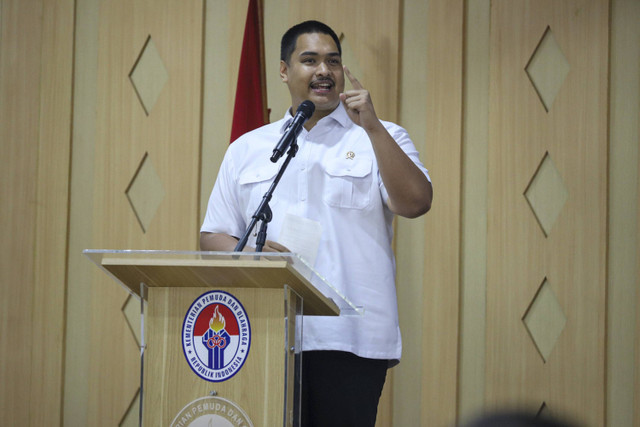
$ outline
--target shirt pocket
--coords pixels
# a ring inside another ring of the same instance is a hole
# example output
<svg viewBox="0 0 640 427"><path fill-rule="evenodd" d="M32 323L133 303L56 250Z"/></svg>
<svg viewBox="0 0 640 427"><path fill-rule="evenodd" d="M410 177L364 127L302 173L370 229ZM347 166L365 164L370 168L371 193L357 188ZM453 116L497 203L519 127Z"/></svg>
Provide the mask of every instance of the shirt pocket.
<svg viewBox="0 0 640 427"><path fill-rule="evenodd" d="M359 159L334 159L328 163L325 170L326 176L326 181L323 195L323 199L326 204L333 207L356 209L362 209L369 205L371 200L372 182L372 159L360 157Z"/></svg>
<svg viewBox="0 0 640 427"><path fill-rule="evenodd" d="M247 218L251 218L257 209L265 194L268 190L278 170L278 165L270 163L265 165L248 170L241 173L238 178L238 182L240 189L241 199L245 200L245 211ZM273 205L274 201L272 198L269 205Z"/></svg>

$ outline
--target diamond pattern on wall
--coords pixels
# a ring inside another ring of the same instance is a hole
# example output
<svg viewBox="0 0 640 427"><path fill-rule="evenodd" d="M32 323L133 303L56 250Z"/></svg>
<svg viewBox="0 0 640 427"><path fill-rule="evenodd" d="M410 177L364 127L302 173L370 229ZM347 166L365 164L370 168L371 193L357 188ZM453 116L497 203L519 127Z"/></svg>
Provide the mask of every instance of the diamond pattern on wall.
<svg viewBox="0 0 640 427"><path fill-rule="evenodd" d="M525 70L529 78L540 98L546 111L549 112L558 93L566 77L570 70L570 66L565 56L556 41L550 27L547 27L546 31L525 68Z"/></svg>
<svg viewBox="0 0 640 427"><path fill-rule="evenodd" d="M126 321L139 348L140 347L141 341L141 322L140 301L136 298L131 295L129 295L122 308L122 311Z"/></svg>
<svg viewBox="0 0 640 427"><path fill-rule="evenodd" d="M141 323L140 300L131 295L130 294L123 305L121 310L130 329L134 340L139 348L142 341L141 332ZM138 426L140 422L140 389L138 389L118 425L120 427L131 427ZM147 309L145 300L145 313Z"/></svg>
<svg viewBox="0 0 640 427"><path fill-rule="evenodd" d="M140 425L140 389L138 389L134 397L118 425L118 427L135 427Z"/></svg>
<svg viewBox="0 0 640 427"><path fill-rule="evenodd" d="M568 190L564 184L562 178L548 152L544 156L537 170L525 191L524 195L530 206L545 236L549 236L551 230L555 222L562 210L569 196Z"/></svg>
<svg viewBox="0 0 640 427"><path fill-rule="evenodd" d="M149 36L129 76L135 90L146 114L149 115L168 79L168 73L151 37Z"/></svg>
<svg viewBox="0 0 640 427"><path fill-rule="evenodd" d="M145 153L138 168L125 192L132 208L144 233L148 230L151 222L165 196L165 192L161 181L153 165L148 153Z"/></svg>
<svg viewBox="0 0 640 427"><path fill-rule="evenodd" d="M567 320L563 310L558 301L546 278L545 278L525 314L522 320L529 334L545 363L548 359L552 351L566 324Z"/></svg>

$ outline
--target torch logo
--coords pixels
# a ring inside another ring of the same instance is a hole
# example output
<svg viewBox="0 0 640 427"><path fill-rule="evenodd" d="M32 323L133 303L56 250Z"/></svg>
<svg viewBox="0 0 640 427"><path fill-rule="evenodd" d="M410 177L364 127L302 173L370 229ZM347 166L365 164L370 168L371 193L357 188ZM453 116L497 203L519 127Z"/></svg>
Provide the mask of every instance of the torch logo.
<svg viewBox="0 0 640 427"><path fill-rule="evenodd" d="M182 330L182 342L184 354L190 367L197 375L206 380L216 382L225 381L237 373L243 365L249 352L251 337L251 330L248 316L241 303L231 294L221 291L211 291L200 296L192 303L184 319Z"/></svg>

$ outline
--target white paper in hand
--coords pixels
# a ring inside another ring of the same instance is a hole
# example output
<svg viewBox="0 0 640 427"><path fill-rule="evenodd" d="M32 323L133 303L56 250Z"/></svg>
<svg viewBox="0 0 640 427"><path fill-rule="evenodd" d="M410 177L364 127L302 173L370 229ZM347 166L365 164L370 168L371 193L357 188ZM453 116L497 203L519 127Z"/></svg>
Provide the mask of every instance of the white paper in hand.
<svg viewBox="0 0 640 427"><path fill-rule="evenodd" d="M292 252L296 253L307 262L310 266L314 266L317 255L322 231L321 225L319 222L295 215L290 214L286 214L282 226L278 240L278 242L286 247Z"/></svg>

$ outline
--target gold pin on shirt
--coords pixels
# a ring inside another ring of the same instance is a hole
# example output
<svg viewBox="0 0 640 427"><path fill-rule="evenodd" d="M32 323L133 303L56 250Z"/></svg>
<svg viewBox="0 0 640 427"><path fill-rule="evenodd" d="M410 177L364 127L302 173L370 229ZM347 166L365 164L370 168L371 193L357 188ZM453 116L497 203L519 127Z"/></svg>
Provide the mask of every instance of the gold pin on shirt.
<svg viewBox="0 0 640 427"><path fill-rule="evenodd" d="M353 160L355 156L355 153L352 151L348 151L346 155L346 159Z"/></svg>

